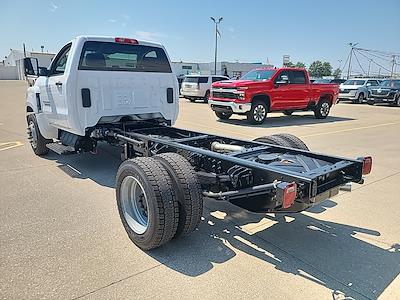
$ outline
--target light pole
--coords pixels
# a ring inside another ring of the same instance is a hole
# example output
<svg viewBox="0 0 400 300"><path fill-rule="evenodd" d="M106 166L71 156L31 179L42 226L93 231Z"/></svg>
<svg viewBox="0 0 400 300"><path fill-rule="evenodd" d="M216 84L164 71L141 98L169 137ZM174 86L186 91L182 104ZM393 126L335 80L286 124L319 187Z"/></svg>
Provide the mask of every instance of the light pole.
<svg viewBox="0 0 400 300"><path fill-rule="evenodd" d="M216 75L217 69L217 48L218 36L219 32L218 29L218 25L223 19L223 17L220 17L218 20L218 22L214 17L210 17L210 18L215 24L215 47L214 64L214 75Z"/></svg>

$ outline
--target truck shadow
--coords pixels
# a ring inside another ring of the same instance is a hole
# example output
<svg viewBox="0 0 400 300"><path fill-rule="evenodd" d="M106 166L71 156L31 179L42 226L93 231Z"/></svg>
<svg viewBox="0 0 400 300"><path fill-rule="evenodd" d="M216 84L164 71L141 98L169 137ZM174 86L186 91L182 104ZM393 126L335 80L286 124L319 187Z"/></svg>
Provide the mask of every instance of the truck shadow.
<svg viewBox="0 0 400 300"><path fill-rule="evenodd" d="M149 252L151 256L170 268L185 275L195 277L205 273L241 253L241 259L250 260L255 258L266 264L266 272L262 274L253 274L250 267L246 271L249 278L262 276L269 273L269 266L273 266L276 270L298 276L331 289L333 299L340 297L367 298L374 299L378 297L400 272L400 244L389 245L379 247L358 238L358 234L369 239L380 235L378 231L326 221L321 221L307 214L282 214L274 215L256 214L243 210L234 209L230 211L231 204L216 203L211 200L206 202L206 206L210 209L199 227L198 231L188 237L181 238L163 247ZM330 200L315 211L321 212L333 206L335 202ZM246 225L259 222L263 219L264 225L247 230ZM215 210L228 212L223 219L214 216ZM243 252L251 257L243 258Z"/></svg>
<svg viewBox="0 0 400 300"><path fill-rule="evenodd" d="M271 128L276 127L291 126L310 125L324 123L331 123L345 121L351 121L356 119L344 117L329 116L325 119L315 119L314 115L308 114L298 114L294 113L294 115L288 116L277 114L268 115L266 120L263 124L255 125L249 124L245 117L237 116L232 116L232 118L228 120L217 119L217 121L223 123L249 127L258 127Z"/></svg>

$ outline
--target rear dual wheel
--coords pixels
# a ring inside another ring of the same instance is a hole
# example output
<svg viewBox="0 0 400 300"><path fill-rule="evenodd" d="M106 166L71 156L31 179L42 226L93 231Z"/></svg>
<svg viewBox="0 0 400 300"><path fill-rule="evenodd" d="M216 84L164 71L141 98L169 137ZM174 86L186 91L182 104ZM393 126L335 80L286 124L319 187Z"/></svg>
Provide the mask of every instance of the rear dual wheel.
<svg viewBox="0 0 400 300"><path fill-rule="evenodd" d="M279 146L293 148L302 150L309 151L309 149L305 143L299 138L298 137L291 134L283 133L279 133L281 134L276 134L268 136L261 137L254 139L254 141L269 144L277 145Z"/></svg>
<svg viewBox="0 0 400 300"><path fill-rule="evenodd" d="M203 204L201 187L189 162L180 155L173 153L167 153L153 158L145 157L130 159L123 162L119 168L116 179L116 191L117 205L122 223L130 239L139 247L144 250L156 248L168 242L175 237L188 234L196 229L201 219Z"/></svg>

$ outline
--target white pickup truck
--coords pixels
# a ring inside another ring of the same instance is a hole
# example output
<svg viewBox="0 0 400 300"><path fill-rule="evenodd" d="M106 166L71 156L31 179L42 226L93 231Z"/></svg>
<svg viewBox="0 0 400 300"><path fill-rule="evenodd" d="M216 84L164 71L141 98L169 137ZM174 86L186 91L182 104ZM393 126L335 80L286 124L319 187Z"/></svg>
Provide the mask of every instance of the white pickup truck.
<svg viewBox="0 0 400 300"><path fill-rule="evenodd" d="M29 131L33 149L37 155L46 154L51 149L61 151L60 143L46 146L50 139L61 140L62 144L70 147L63 150L88 151L93 147L92 142L88 138L96 125L132 120L159 120L173 125L178 115L178 85L176 77L171 70L169 58L163 46L159 44L139 41L134 39L86 36L79 36L66 44L55 57L48 69L33 70L34 63L24 65L30 67L29 77L39 75L34 84L27 92L28 131Z"/></svg>
<svg viewBox="0 0 400 300"><path fill-rule="evenodd" d="M228 201L241 207L259 212L299 212L337 194L342 186L352 182L363 183L363 176L371 172L372 158L348 159L311 152L299 138L289 134L277 134L248 141L196 132L172 127L178 116L178 82L171 70L170 61L162 45L127 38L80 36L65 45L54 59L48 69L38 68L35 59L24 59L25 73L32 85L28 88L26 107L29 139L33 150L37 155L44 155L50 150L59 154L73 154L95 150L98 142L107 142L121 147L123 160L116 175L116 199L121 221L130 239L140 248L146 250L158 247L177 237L193 232L200 222L203 210L203 196Z"/></svg>

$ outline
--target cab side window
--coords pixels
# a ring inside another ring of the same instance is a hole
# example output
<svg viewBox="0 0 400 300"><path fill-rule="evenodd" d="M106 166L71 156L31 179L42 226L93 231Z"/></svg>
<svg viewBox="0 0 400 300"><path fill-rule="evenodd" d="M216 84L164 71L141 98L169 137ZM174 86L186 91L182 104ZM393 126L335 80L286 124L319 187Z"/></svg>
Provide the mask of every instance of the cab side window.
<svg viewBox="0 0 400 300"><path fill-rule="evenodd" d="M56 57L53 63L52 64L50 72L50 75L59 75L64 74L69 54L71 48L71 44L68 44L62 49Z"/></svg>
<svg viewBox="0 0 400 300"><path fill-rule="evenodd" d="M374 80L368 80L367 85L369 82L371 86L378 86L379 85L378 81Z"/></svg>
<svg viewBox="0 0 400 300"><path fill-rule="evenodd" d="M292 84L306 84L306 79L305 75L303 71L289 71L290 76L289 76L291 85Z"/></svg>
<svg viewBox="0 0 400 300"><path fill-rule="evenodd" d="M278 83L284 81L288 82L289 84L290 82L289 71L283 70L283 72L282 70L276 78L275 77L274 83Z"/></svg>

